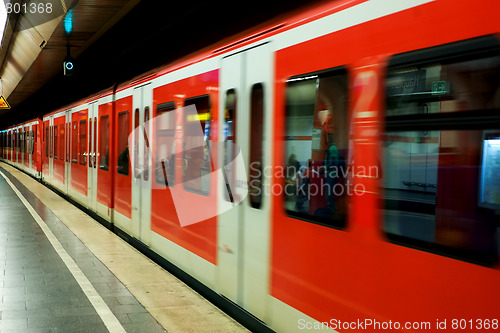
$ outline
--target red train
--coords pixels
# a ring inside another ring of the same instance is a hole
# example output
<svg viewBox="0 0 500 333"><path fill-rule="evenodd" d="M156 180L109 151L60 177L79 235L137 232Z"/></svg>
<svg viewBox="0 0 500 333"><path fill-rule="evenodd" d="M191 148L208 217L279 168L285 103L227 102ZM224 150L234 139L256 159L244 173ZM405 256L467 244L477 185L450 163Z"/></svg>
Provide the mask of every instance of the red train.
<svg viewBox="0 0 500 333"><path fill-rule="evenodd" d="M287 332L329 328L339 331L419 330L436 331L490 331L499 329L500 289L499 243L500 203L500 2L492 0L464 1L431 1L344 0L323 3L273 22L126 83L36 119L2 131L2 159L38 177L101 216L118 229L141 242L209 288L243 308L275 331ZM244 163L249 185L237 182L243 171L218 172L238 155ZM199 223L182 223L187 212ZM190 129L201 128L202 138L195 138ZM220 143L225 149L211 149L213 143ZM195 114L185 111L195 105Z"/></svg>

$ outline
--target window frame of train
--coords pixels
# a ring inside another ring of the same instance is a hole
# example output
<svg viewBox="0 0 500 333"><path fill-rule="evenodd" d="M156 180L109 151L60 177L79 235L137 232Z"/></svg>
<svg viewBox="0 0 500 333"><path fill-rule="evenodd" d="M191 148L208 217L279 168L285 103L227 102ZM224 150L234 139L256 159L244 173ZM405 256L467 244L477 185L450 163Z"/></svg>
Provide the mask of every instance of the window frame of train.
<svg viewBox="0 0 500 333"><path fill-rule="evenodd" d="M391 57L386 74L386 89L385 130L381 143L384 165L381 193L382 230L389 242L465 261L488 266L495 264L498 258L498 235L500 203L488 207L479 198L484 171L485 145L487 138L500 139L500 112L494 101L495 91L500 88L494 80L500 73L500 44L494 35L476 38L395 55ZM489 84L486 94L477 87Z"/></svg>
<svg viewBox="0 0 500 333"><path fill-rule="evenodd" d="M338 195L335 189L337 185L346 186L346 179L339 170L345 169L349 151L349 98L350 92L348 84L349 80L349 74L346 65L292 76L286 80L285 94L284 127L284 169L281 177L284 190L282 196L283 207L288 217L340 230L345 230L347 224L348 216L348 202L347 190ZM310 135L310 146L309 159L302 161L294 160L301 164L297 173L297 163L291 162L291 156L298 153L296 148L300 141L308 141ZM339 108L328 107L318 96L323 87L330 93L329 98L342 106ZM305 94L301 97L293 92L301 88ZM290 183L292 188L292 194L285 192ZM295 118L312 118L305 120L293 122ZM336 125L333 119L339 119L340 125ZM333 133L333 125L338 129L337 133ZM316 195L311 194L314 187ZM295 135L288 135L294 130ZM308 208L303 207L306 201ZM303 127L307 122L308 128ZM299 133L301 126L303 133Z"/></svg>

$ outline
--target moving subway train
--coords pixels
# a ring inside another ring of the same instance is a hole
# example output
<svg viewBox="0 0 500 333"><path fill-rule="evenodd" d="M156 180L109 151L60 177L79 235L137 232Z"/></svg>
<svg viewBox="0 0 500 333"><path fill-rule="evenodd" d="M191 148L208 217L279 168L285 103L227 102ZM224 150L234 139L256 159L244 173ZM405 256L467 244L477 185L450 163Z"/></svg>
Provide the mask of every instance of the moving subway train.
<svg viewBox="0 0 500 333"><path fill-rule="evenodd" d="M500 2L492 0L462 1L443 0L433 1L341 0L326 2L275 21L91 97L1 132L2 158L60 191L106 220L116 230L140 242L218 294L247 311L275 331L287 332L326 328L345 331L397 329L439 331L489 331L499 329L500 287L499 243L500 203ZM238 161L240 167L221 173L231 161Z"/></svg>

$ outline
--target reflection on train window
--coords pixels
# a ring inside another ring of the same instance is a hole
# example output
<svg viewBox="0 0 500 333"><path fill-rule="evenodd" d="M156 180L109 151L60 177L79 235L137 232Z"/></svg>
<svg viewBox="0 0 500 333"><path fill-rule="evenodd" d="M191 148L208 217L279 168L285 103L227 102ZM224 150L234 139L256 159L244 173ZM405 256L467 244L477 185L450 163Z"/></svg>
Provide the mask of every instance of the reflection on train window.
<svg viewBox="0 0 500 333"><path fill-rule="evenodd" d="M483 264L491 264L497 260L497 232L500 208L500 53L491 51L482 55L477 53L465 59L463 49L458 60L449 55L423 62L394 66L388 70L386 91L387 97L386 131L383 144L385 161L383 191L385 198L384 229L391 241Z"/></svg>
<svg viewBox="0 0 500 333"><path fill-rule="evenodd" d="M78 163L78 132L77 121L73 121L72 126L72 163Z"/></svg>
<svg viewBox="0 0 500 333"><path fill-rule="evenodd" d="M264 91L262 83L252 85L250 104L250 152L249 175L249 200L250 206L257 209L261 209L263 194L263 160L264 128Z"/></svg>
<svg viewBox="0 0 500 333"><path fill-rule="evenodd" d="M226 96L224 114L224 126L223 130L224 146L224 155L223 174L226 185L226 191L224 191L224 197L226 201L234 202L236 193L231 192L231 188L235 188L236 184L235 181L236 177L235 173L236 169L229 164L235 159L237 154L236 139L236 135L237 97L235 89L231 89L226 92ZM240 200L236 201L240 203Z"/></svg>
<svg viewBox="0 0 500 333"><path fill-rule="evenodd" d="M99 120L99 169L107 171L109 170L109 115L102 115Z"/></svg>
<svg viewBox="0 0 500 333"><path fill-rule="evenodd" d="M60 124L59 127L59 159L63 161L64 161L65 135L64 124Z"/></svg>
<svg viewBox="0 0 500 333"><path fill-rule="evenodd" d="M81 120L80 119L79 128L79 161L80 165L81 165L85 166L86 164L87 158L86 160L87 154L87 124L85 119Z"/></svg>
<svg viewBox="0 0 500 333"><path fill-rule="evenodd" d="M175 178L175 139L176 117L175 106L174 101L157 105L156 116L154 123L156 130L156 141L155 168L155 180L157 184L168 186L173 186Z"/></svg>
<svg viewBox="0 0 500 333"><path fill-rule="evenodd" d="M184 129L183 152L183 174L184 188L190 191L204 195L209 195L210 175L212 170L211 159L208 142L210 138L210 127L211 123L210 102L208 95L186 99L184 106Z"/></svg>
<svg viewBox="0 0 500 333"><path fill-rule="evenodd" d="M340 228L344 227L346 222L348 189L348 169L345 164L348 157L348 136L349 130L347 109L348 103L347 75L344 69L339 68L332 71L293 77L287 81L286 96L286 106L285 163L283 173L284 178L283 187L284 203L287 213L291 216L333 227Z"/></svg>
<svg viewBox="0 0 500 333"><path fill-rule="evenodd" d="M129 111L125 111L118 114L118 125L117 129L118 135L117 142L118 154L117 169L118 173L124 175L128 175L129 173L130 158L129 154L128 137L130 132L130 128Z"/></svg>

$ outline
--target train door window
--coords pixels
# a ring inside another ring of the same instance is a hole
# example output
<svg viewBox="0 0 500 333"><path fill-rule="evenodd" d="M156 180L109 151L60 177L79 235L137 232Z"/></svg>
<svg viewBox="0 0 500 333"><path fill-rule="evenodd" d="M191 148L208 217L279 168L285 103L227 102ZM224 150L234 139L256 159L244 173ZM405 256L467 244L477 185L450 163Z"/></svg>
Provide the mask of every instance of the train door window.
<svg viewBox="0 0 500 333"><path fill-rule="evenodd" d="M264 92L262 83L253 84L251 91L250 106L250 146L249 181L249 200L250 206L257 209L261 209L263 189L262 185L263 179L263 147L264 133L263 129L264 119Z"/></svg>
<svg viewBox="0 0 500 333"><path fill-rule="evenodd" d="M72 163L78 163L78 123L77 121L73 121L72 126L72 148L71 153Z"/></svg>
<svg viewBox="0 0 500 333"><path fill-rule="evenodd" d="M59 159L63 161L64 161L65 157L65 133L64 124L60 124L59 127Z"/></svg>
<svg viewBox="0 0 500 333"><path fill-rule="evenodd" d="M59 140L58 136L59 136L58 132L58 127L59 126L55 125L53 127L53 149L54 159L57 159L59 156Z"/></svg>
<svg viewBox="0 0 500 333"><path fill-rule="evenodd" d="M78 153L79 159L79 164L85 166L86 166L87 160L87 124L86 119L82 119L79 123L79 155Z"/></svg>
<svg viewBox="0 0 500 333"><path fill-rule="evenodd" d="M24 131L20 131L19 138L20 136L20 145L19 143L20 148L20 152L24 152Z"/></svg>
<svg viewBox="0 0 500 333"><path fill-rule="evenodd" d="M49 138L49 127L44 124L45 134L43 140L44 138L44 143L45 157L48 157L48 153L49 149L48 150L49 144L48 146Z"/></svg>
<svg viewBox="0 0 500 333"><path fill-rule="evenodd" d="M38 125L34 125L33 134L32 133L33 137L33 141L32 154L35 153L35 148L37 144L38 140L37 142L37 135Z"/></svg>
<svg viewBox="0 0 500 333"><path fill-rule="evenodd" d="M52 158L53 156L53 126L49 126L49 157Z"/></svg>
<svg viewBox="0 0 500 333"><path fill-rule="evenodd" d="M134 125L135 123L134 132L135 151L134 154L134 162L133 166L134 170L134 177L136 178L140 178L142 173L140 172L139 167L139 139L141 134L139 130L138 129L140 125L139 123L140 121L140 112L138 108L135 109L134 118Z"/></svg>
<svg viewBox="0 0 500 333"><path fill-rule="evenodd" d="M32 150L32 132L33 131L29 130L27 132L27 142L26 153L30 154L31 156Z"/></svg>
<svg viewBox="0 0 500 333"><path fill-rule="evenodd" d="M208 176L212 170L211 160L208 142L210 138L211 112L210 109L210 100L208 95L195 97L186 99L184 105L184 125L183 158L183 174L184 188L190 191L204 195L208 195L210 178ZM196 107L193 110L192 106Z"/></svg>
<svg viewBox="0 0 500 333"><path fill-rule="evenodd" d="M155 179L157 184L168 186L173 186L175 178L175 140L176 118L175 106L174 102L170 102L166 103L158 104L156 111L155 125L156 129L155 166Z"/></svg>
<svg viewBox="0 0 500 333"><path fill-rule="evenodd" d="M235 89L231 89L226 92L225 101L223 137L224 139L224 166L223 173L226 185L226 191L224 191L224 197L226 201L234 202L236 193L232 193L231 188L235 188L235 183L236 177L234 168L230 167L226 167L235 159L238 153L236 143L236 137L237 95Z"/></svg>
<svg viewBox="0 0 500 333"><path fill-rule="evenodd" d="M29 128L27 127L25 127L25 131L24 134L25 138L24 147L24 152L27 153L29 152L28 148L29 142Z"/></svg>
<svg viewBox="0 0 500 333"><path fill-rule="evenodd" d="M26 148L26 152L27 154L31 154L32 140L32 131L30 130L29 129L26 133L27 141Z"/></svg>
<svg viewBox="0 0 500 333"><path fill-rule="evenodd" d="M94 117L94 130L93 149L93 157L92 157L94 162L93 163L93 167L96 168L98 163L97 158L98 154L97 153L97 142L98 138L97 131L97 117ZM107 154L108 159L109 161L109 150ZM108 139L109 141L109 138ZM108 163L109 165L109 162Z"/></svg>
<svg viewBox="0 0 500 333"><path fill-rule="evenodd" d="M99 124L99 164L99 168L102 170L109 171L109 115L104 115L100 117Z"/></svg>
<svg viewBox="0 0 500 333"><path fill-rule="evenodd" d="M283 186L284 205L288 215L299 219L337 228L342 228L346 225L349 178L346 162L348 157L349 139L347 74L343 66L330 70L291 77L287 82L286 89L285 146L284 166L282 175L284 179Z"/></svg>
<svg viewBox="0 0 500 333"><path fill-rule="evenodd" d="M88 155L89 157L89 166L91 169L94 165L94 162L92 154L92 135L93 121L92 117L89 117L89 144L90 146ZM95 153L95 150L94 151Z"/></svg>
<svg viewBox="0 0 500 333"><path fill-rule="evenodd" d="M124 175L129 175L129 166L130 162L129 151L128 139L130 128L129 111L128 111L118 113L118 120L117 135L118 133L117 142L117 149L118 153L117 170L118 173Z"/></svg>
<svg viewBox="0 0 500 333"><path fill-rule="evenodd" d="M384 211L384 230L390 241L481 264L489 265L496 261L498 253L498 239L497 233L500 209L500 115L500 46L495 39L481 38L394 56L389 65L386 83L386 116L385 133L382 144L385 160L383 174Z"/></svg>
<svg viewBox="0 0 500 333"><path fill-rule="evenodd" d="M27 126L23 132L23 140L24 138L23 147L23 152L25 153L29 152L27 151L28 137L28 133Z"/></svg>
<svg viewBox="0 0 500 333"><path fill-rule="evenodd" d="M145 107L144 116L144 148L144 157L143 161L145 168L144 173L143 171L144 176L143 176L145 181L149 180L149 154L150 148L149 139L149 127L150 109L149 107Z"/></svg>

